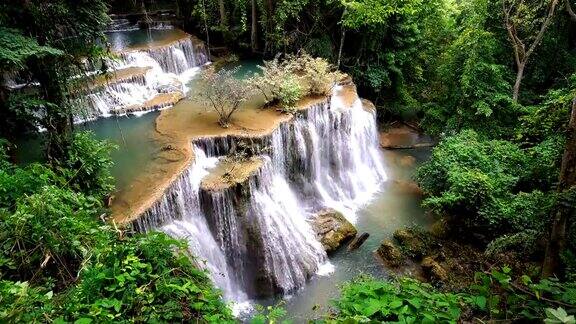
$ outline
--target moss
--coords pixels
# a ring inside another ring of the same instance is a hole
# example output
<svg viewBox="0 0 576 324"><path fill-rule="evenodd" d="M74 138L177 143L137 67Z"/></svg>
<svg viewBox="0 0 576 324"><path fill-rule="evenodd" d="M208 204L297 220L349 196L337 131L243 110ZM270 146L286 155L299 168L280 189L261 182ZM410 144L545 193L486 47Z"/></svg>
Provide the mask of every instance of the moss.
<svg viewBox="0 0 576 324"><path fill-rule="evenodd" d="M315 232L317 237L327 252L335 251L338 248L346 241L356 236L357 232L356 228L339 212L331 209L327 209L318 213L316 217L312 222L312 227Z"/></svg>
<svg viewBox="0 0 576 324"><path fill-rule="evenodd" d="M405 258L401 251L392 241L388 240L383 240L376 252L381 259L384 263L386 265L390 267L397 268L405 263Z"/></svg>

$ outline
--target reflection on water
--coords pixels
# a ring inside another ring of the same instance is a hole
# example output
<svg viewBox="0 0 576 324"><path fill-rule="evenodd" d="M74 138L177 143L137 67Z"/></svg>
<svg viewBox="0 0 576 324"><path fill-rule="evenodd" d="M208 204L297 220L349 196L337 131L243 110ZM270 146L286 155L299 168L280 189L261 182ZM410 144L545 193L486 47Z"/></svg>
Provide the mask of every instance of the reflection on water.
<svg viewBox="0 0 576 324"><path fill-rule="evenodd" d="M162 42L171 39L176 35L180 35L181 31L174 29L139 29L139 30L108 32L106 34L107 39L111 46L111 50L118 51L126 48L142 46L154 42Z"/></svg>
<svg viewBox="0 0 576 324"><path fill-rule="evenodd" d="M116 180L116 186L119 190L125 187L142 172L151 160L153 155L159 148L157 143L153 141L154 121L160 112L150 112L139 117L131 116L121 116L101 119L77 126L81 130L90 130L94 132L96 138L103 140L107 140L117 145L118 149L112 152L112 157L114 164L112 170L112 174Z"/></svg>

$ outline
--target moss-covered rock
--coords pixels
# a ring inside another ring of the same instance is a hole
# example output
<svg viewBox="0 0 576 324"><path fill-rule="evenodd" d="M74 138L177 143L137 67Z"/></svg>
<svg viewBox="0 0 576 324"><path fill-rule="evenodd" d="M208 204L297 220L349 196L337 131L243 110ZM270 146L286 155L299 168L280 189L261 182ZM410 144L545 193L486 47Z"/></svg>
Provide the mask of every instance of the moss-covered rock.
<svg viewBox="0 0 576 324"><path fill-rule="evenodd" d="M446 270L437 262L431 257L426 257L421 261L421 266L424 274L430 281L437 282L442 282L448 280L448 274Z"/></svg>
<svg viewBox="0 0 576 324"><path fill-rule="evenodd" d="M417 231L413 229L399 229L394 232L394 237L398 242L404 252L411 257L419 259L420 258L427 254L428 245L423 235Z"/></svg>
<svg viewBox="0 0 576 324"><path fill-rule="evenodd" d="M325 250L328 252L334 251L346 241L356 236L357 232L356 228L338 211L331 209L327 209L318 213L311 223L313 229L318 239L322 244Z"/></svg>
<svg viewBox="0 0 576 324"><path fill-rule="evenodd" d="M434 237L439 238L445 238L447 237L449 232L449 228L447 222L444 218L442 218L433 223L433 224L430 229L430 232Z"/></svg>
<svg viewBox="0 0 576 324"><path fill-rule="evenodd" d="M404 264L405 258L400 250L392 241L388 240L384 240L380 245L376 251L376 253L380 258L387 266L395 268L400 266Z"/></svg>

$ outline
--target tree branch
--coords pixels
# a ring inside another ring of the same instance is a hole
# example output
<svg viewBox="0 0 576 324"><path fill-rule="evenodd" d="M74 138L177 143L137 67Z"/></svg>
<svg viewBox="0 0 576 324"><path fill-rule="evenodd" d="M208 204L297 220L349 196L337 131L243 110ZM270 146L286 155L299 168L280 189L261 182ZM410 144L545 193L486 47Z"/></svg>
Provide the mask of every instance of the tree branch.
<svg viewBox="0 0 576 324"><path fill-rule="evenodd" d="M546 17L536 38L526 53L526 58L527 60L530 55L540 43L543 37L545 32L549 25L554 15L555 9L558 3L558 0L552 0L551 4Z"/></svg>
<svg viewBox="0 0 576 324"><path fill-rule="evenodd" d="M570 3L570 0L565 0L565 4L566 10L568 13L571 19L571 20L576 22L576 14L573 10Z"/></svg>

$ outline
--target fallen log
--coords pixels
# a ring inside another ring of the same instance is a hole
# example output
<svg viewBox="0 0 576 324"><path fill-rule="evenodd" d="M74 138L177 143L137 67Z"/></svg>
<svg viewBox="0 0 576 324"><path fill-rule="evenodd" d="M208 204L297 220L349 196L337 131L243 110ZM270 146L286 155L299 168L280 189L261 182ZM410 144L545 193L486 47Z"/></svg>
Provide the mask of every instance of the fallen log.
<svg viewBox="0 0 576 324"><path fill-rule="evenodd" d="M348 251L352 251L357 249L368 239L369 235L368 233L364 233L359 236L355 237L348 246L347 249Z"/></svg>

